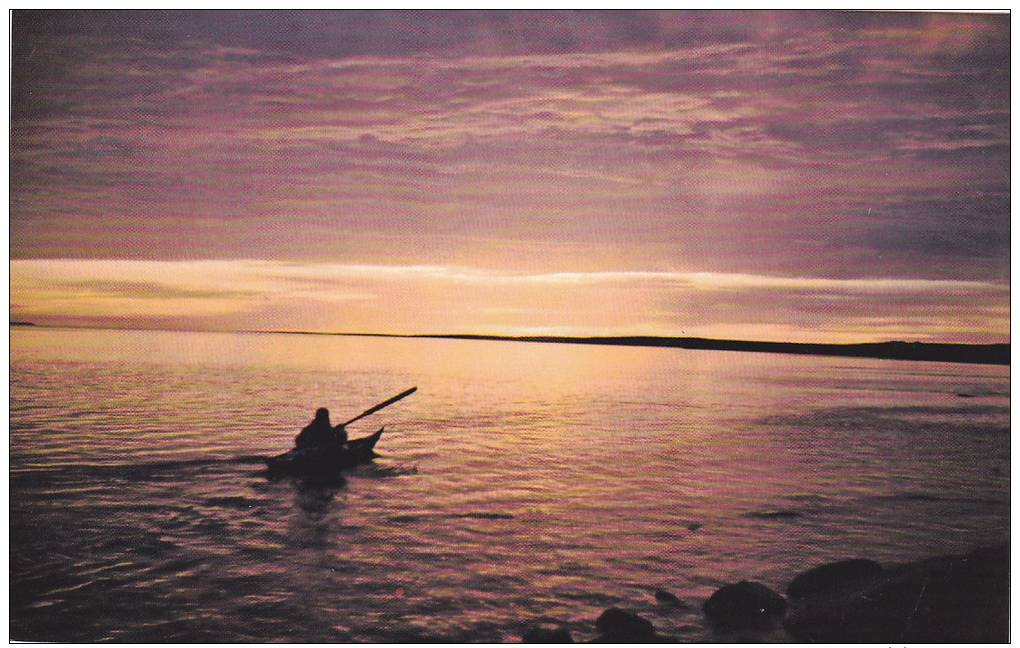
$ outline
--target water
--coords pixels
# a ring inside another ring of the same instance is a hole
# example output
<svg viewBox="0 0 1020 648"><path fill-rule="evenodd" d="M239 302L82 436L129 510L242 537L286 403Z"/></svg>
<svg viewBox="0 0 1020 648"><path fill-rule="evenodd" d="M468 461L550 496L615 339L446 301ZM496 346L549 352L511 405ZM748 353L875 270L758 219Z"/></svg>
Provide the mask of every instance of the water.
<svg viewBox="0 0 1020 648"><path fill-rule="evenodd" d="M896 563L1009 539L1009 369L1002 367L722 352L486 342L243 334L17 329L10 331L10 637L66 641L512 641L538 622L561 621L581 640L594 636L593 619L612 604L641 613L662 632L693 641L712 640L699 606L719 585L748 578L782 591L795 574L822 561L858 556ZM340 421L414 384L420 391L348 430L355 439L386 423L377 461L348 473L345 484L326 487L265 478L261 458L284 451L318 406L328 406ZM662 587L690 604L676 611L658 607L652 595ZM765 640L786 639L778 629Z"/></svg>

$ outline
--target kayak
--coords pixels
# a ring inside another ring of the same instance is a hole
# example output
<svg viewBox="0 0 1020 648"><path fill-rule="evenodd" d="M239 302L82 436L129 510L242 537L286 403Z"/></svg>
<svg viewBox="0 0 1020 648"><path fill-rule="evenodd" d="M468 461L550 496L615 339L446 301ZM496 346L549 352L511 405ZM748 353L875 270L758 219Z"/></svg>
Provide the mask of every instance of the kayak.
<svg viewBox="0 0 1020 648"><path fill-rule="evenodd" d="M372 460L376 455L374 448L385 428L380 428L377 432L367 437L349 441L344 447L331 451L311 451L307 449L293 449L285 453L265 459L270 475L322 475L334 474L343 469L352 467Z"/></svg>

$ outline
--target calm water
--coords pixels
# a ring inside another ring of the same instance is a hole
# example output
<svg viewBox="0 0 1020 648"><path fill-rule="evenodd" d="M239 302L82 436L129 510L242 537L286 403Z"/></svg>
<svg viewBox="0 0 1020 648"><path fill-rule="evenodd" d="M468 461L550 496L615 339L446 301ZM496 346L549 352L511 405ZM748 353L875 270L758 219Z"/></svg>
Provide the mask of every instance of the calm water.
<svg viewBox="0 0 1020 648"><path fill-rule="evenodd" d="M710 640L699 606L721 584L749 578L782 590L796 573L821 561L857 556L897 562L1007 540L1009 531L1009 368L723 352L478 342L267 335L17 329L10 331L10 635L16 639L155 641L393 641L438 638L450 641L511 641L539 621L564 621L581 640L594 636L593 619L612 604L639 612L666 632L694 641ZM386 423L379 459L348 474L346 484L328 489L263 476L261 457L285 451L317 406L328 406L340 421L414 384L419 393L351 427L352 438ZM692 605L676 612L657 608L653 593L663 587Z"/></svg>

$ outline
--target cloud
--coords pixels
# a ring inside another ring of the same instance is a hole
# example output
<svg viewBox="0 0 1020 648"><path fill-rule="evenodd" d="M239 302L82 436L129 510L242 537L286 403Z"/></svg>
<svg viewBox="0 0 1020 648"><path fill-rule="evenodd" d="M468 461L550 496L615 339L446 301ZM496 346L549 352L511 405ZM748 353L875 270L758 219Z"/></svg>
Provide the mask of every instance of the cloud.
<svg viewBox="0 0 1020 648"><path fill-rule="evenodd" d="M211 287L206 288L182 287L151 281L97 279L89 281L78 280L60 281L55 282L54 287L61 290L100 299L111 297L142 300L209 299L250 298L259 294L254 291L237 290Z"/></svg>
<svg viewBox="0 0 1020 648"><path fill-rule="evenodd" d="M233 258L300 262L314 281L331 281L320 261L337 266L335 282L384 282L379 269L356 276L353 267L419 267L395 272L399 280L480 287L599 286L700 290L699 271L720 278L711 290L807 290L805 280L918 281L997 283L1009 278L1009 16L855 12L414 12L272 13L248 12L15 12L12 19L11 253L14 258L118 258L152 262ZM841 294L888 293L874 284L818 287ZM746 277L797 277L794 287ZM973 286L946 284L944 294L971 294ZM634 269L675 269L678 274L626 274ZM229 275L223 281L252 281L250 275ZM916 283L909 291L941 292ZM376 295L374 285L350 294ZM284 277L288 291L302 278Z"/></svg>
<svg viewBox="0 0 1020 648"><path fill-rule="evenodd" d="M520 333L539 329L572 331L576 334L640 334L721 336L723 332L748 339L782 331L785 338L824 341L883 339L892 332L905 339L982 340L1009 338L1009 284L968 281L900 279L842 279L715 273L620 271L520 273L461 266L389 266L242 260L174 262L103 260L15 260L11 262L12 318L51 323L87 323L102 325L144 324L186 328L265 329L415 333Z"/></svg>

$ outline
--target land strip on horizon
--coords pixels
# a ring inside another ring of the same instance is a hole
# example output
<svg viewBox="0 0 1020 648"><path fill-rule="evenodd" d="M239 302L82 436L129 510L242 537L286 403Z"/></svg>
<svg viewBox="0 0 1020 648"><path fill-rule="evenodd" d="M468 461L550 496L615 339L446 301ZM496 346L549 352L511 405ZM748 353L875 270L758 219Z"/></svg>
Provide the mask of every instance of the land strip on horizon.
<svg viewBox="0 0 1020 648"><path fill-rule="evenodd" d="M937 343L892 341L888 342L846 344L774 342L716 339L692 337L642 336L599 336L585 337L563 336L515 336L468 334L390 334L384 333L324 332L275 330L271 331L250 331L271 333L373 337L497 341L675 348L698 350L711 350L875 358L883 359L1010 365L1010 343L984 344Z"/></svg>
<svg viewBox="0 0 1020 648"><path fill-rule="evenodd" d="M416 334L247 329L233 332L297 335L465 340L598 345L613 346L676 348L694 350L709 350L851 357L902 360L1004 365L1009 366L1011 343L972 344L891 341L871 343L800 343L717 339L692 337L648 336L518 336L475 334ZM98 327L111 330L146 330L191 331L193 329L124 329ZM34 322L10 321L8 326L39 326ZM56 328L95 328L88 327L52 325ZM199 331L192 332L232 332L227 331Z"/></svg>

